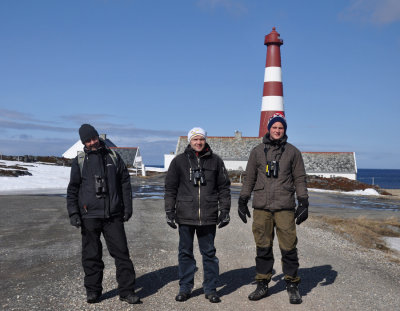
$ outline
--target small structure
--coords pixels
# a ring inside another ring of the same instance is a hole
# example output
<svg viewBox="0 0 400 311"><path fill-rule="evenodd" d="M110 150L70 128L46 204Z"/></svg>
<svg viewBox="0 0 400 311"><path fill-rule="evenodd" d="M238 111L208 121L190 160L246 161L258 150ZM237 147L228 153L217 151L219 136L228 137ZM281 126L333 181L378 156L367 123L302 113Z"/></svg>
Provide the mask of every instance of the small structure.
<svg viewBox="0 0 400 311"><path fill-rule="evenodd" d="M76 157L78 154L79 153L83 151L84 146L81 141L82 140L78 140L77 142L66 151L62 154L63 157L68 159L72 159ZM105 143L107 147L115 147L117 146L106 137L106 134L100 134L99 136Z"/></svg>
<svg viewBox="0 0 400 311"><path fill-rule="evenodd" d="M305 167L307 175L315 175L328 178L335 177L345 177L351 179L356 180L357 172L356 160L354 152L302 152ZM262 142L262 138L256 137L242 137L240 131L235 131L235 137L217 137L215 136L207 137L207 141L214 153L218 154L223 160L227 170L236 170L243 171L245 170L250 153L253 148ZM165 162L165 169L167 169L174 156L183 152L188 145L187 136L179 136L175 155L167 155L169 160Z"/></svg>
<svg viewBox="0 0 400 311"><path fill-rule="evenodd" d="M111 140L107 138L106 134L100 134L99 137L104 141L106 146L116 151L121 157L127 167L133 168L136 170L136 174L139 172L144 173L142 158L140 154L139 147L117 147ZM78 153L83 152L84 144L79 140L65 152L61 155L65 158L72 159L76 157Z"/></svg>
<svg viewBox="0 0 400 311"><path fill-rule="evenodd" d="M144 166L140 152L139 147L111 147L110 149L114 150L119 154L126 165L127 167L132 168L134 169L136 176L139 173L144 176L145 174Z"/></svg>
<svg viewBox="0 0 400 311"><path fill-rule="evenodd" d="M235 137L226 137L208 136L207 141L214 153L220 156L224 162L225 166L228 170L245 170L250 153L253 148L262 142L262 138L256 137L242 137L242 133L239 131L235 131ZM188 144L187 136L179 136L178 141L175 154L177 154L183 153Z"/></svg>
<svg viewBox="0 0 400 311"><path fill-rule="evenodd" d="M329 178L336 177L344 177L349 179L356 180L357 174L357 168L355 154L354 152L302 152L303 159L305 164L306 171L308 175L315 175L321 177Z"/></svg>

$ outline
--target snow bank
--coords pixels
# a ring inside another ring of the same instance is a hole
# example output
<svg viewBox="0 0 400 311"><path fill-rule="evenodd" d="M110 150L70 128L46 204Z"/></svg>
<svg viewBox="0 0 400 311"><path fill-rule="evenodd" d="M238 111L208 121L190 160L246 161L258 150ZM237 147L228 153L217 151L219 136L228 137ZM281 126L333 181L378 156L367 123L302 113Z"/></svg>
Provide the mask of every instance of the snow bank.
<svg viewBox="0 0 400 311"><path fill-rule="evenodd" d="M66 192L70 176L70 167L59 166L36 163L29 163L14 161L8 161L0 160L0 163L8 166L18 165L27 168L32 175L33 176L5 177L0 177L0 194L31 193L38 193L49 192L49 190L59 190L63 192Z"/></svg>
<svg viewBox="0 0 400 311"><path fill-rule="evenodd" d="M380 195L376 190L372 188L368 188L364 190L346 191L347 192L342 191L328 190L314 188L310 188L308 189L309 191L318 192L339 193L343 194L356 195L371 195L378 196Z"/></svg>

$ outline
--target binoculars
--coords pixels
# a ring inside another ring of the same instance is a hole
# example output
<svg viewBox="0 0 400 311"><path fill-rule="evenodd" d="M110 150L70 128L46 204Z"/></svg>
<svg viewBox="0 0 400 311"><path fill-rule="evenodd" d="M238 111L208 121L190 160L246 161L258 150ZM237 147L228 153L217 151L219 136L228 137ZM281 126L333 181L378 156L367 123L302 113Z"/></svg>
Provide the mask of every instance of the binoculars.
<svg viewBox="0 0 400 311"><path fill-rule="evenodd" d="M206 184L205 176L203 170L199 168L193 170L192 179L193 185L196 186L197 186L200 181L201 186Z"/></svg>
<svg viewBox="0 0 400 311"><path fill-rule="evenodd" d="M104 177L103 177L96 175L94 176L95 180L95 186L96 196L97 198L101 198L104 197L107 192L107 188L106 183Z"/></svg>
<svg viewBox="0 0 400 311"><path fill-rule="evenodd" d="M267 161L266 170L266 176L269 178L274 177L272 178L276 178L278 177L279 165L279 161Z"/></svg>

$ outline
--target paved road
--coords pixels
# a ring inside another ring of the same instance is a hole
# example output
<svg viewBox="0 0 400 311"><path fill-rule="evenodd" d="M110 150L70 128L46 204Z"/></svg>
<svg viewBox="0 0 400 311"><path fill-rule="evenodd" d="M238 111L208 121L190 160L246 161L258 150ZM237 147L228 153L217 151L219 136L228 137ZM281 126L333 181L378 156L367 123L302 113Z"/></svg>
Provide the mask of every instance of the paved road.
<svg viewBox="0 0 400 311"><path fill-rule="evenodd" d="M88 305L85 301L85 292L82 285L83 274L80 262L80 232L68 223L64 198L57 196L0 196L0 302L0 310L266 310L397 310L400 303L400 269L398 264L389 262L382 253L375 251L366 251L326 231L318 229L311 220L298 227L301 283L300 289L304 303L295 307L289 304L282 277L279 249L276 244L274 251L276 255L275 272L268 297L258 302L250 302L246 296L256 287L252 283L255 272L254 263L255 250L250 224L244 225L236 215L237 206L234 200L231 224L217 233L217 255L220 260L220 274L219 293L222 297L222 303L216 305L208 302L202 293L202 272L201 259L197 246L195 255L198 263L193 297L185 303L174 302L174 297L178 290L177 269L177 231L169 228L165 223L162 200L134 200L134 217L126 226L131 254L137 273L137 291L143 301L141 305L130 306L118 300L113 260L105 250L104 299L97 305Z"/></svg>

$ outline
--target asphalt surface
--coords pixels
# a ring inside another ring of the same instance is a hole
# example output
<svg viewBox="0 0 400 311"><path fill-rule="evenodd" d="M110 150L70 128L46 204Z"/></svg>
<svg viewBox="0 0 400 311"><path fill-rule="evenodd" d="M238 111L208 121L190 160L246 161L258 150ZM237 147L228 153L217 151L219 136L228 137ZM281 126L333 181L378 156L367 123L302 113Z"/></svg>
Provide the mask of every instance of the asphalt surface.
<svg viewBox="0 0 400 311"><path fill-rule="evenodd" d="M400 303L400 266L388 260L384 253L374 250L366 250L314 225L312 221L306 222L298 227L300 267L299 273L301 277L300 292L303 297L303 304L294 306L289 304L280 264L280 254L276 239L274 244L275 270L268 297L256 302L247 300L248 294L256 288L253 282L255 271L255 249L250 223L244 224L238 219L236 200L232 203L231 223L226 227L217 231L216 245L220 266L220 278L218 290L222 300L220 304L212 304L205 299L202 289L202 261L196 244L195 253L198 269L195 278L195 287L191 298L182 304L173 300L178 290L177 254L178 232L166 226L162 199L134 199L134 216L125 226L132 259L137 273L136 289L143 302L139 305L130 305L118 299L114 262L104 247L105 270L103 284L104 290L101 302L94 305L87 304L83 282L83 273L80 260L80 231L69 224L65 204L65 198L57 196L16 195L12 196L0 196L0 310L266 310L398 310ZM311 209L312 213L323 213L317 209Z"/></svg>

